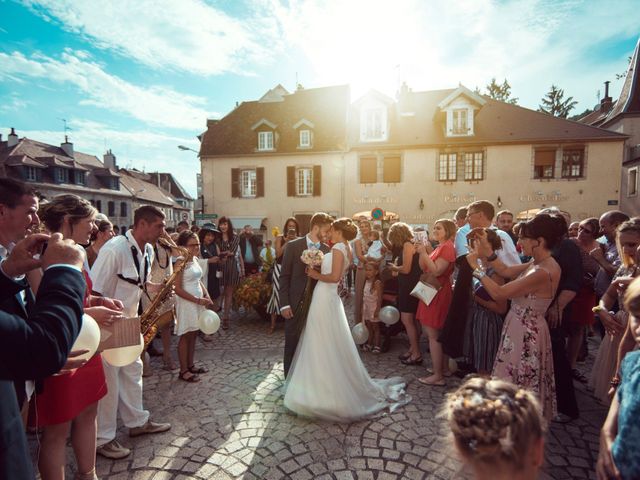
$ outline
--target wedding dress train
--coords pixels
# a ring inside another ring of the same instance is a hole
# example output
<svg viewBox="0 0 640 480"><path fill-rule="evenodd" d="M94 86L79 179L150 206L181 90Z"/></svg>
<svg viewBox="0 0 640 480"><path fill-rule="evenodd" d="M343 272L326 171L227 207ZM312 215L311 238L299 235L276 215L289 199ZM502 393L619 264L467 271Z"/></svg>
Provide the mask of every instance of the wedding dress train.
<svg viewBox="0 0 640 480"><path fill-rule="evenodd" d="M285 388L284 406L302 416L332 421L347 422L362 419L384 411L392 411L411 400L404 390L406 383L401 377L382 379L372 379L361 360L352 336L341 299L338 294L336 283L318 282L314 291L305 327L297 348ZM349 268L349 258L345 244L336 244L322 261L321 274L331 273L333 253L337 250L345 257L344 272Z"/></svg>

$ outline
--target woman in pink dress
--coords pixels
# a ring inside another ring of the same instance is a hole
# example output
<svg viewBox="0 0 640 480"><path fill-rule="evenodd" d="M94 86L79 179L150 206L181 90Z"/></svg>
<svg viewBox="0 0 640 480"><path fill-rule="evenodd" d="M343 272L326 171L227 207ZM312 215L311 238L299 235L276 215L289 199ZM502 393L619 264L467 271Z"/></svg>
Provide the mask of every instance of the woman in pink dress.
<svg viewBox="0 0 640 480"><path fill-rule="evenodd" d="M445 386L444 375L447 368L448 358L444 354L438 338L448 312L452 296L452 288L451 277L454 269L456 256L453 240L456 234L457 228L454 222L448 219L440 219L435 222L431 238L439 244L434 251L430 244L420 244L415 248L419 254L419 262L423 272L435 275L442 286L428 306L421 300L418 305L416 317L426 331L429 341L429 346L432 363L433 372L430 376L418 378L419 382L426 385Z"/></svg>
<svg viewBox="0 0 640 480"><path fill-rule="evenodd" d="M473 247L466 259L473 270L473 275L478 278L490 296L495 299L511 299L512 303L504 324L501 342L494 365L492 375L506 380L536 393L540 401L545 418L550 419L556 415L556 399L550 334L545 316L549 306L553 300L562 270L551 255L551 251L564 234L561 222L556 218L546 214L540 214L524 224L519 231L519 242L525 255L533 257L531 261L525 264L507 267L496 258L484 232L480 232L473 243ZM479 259L489 263L501 277L514 279L501 286L492 280L481 267Z"/></svg>

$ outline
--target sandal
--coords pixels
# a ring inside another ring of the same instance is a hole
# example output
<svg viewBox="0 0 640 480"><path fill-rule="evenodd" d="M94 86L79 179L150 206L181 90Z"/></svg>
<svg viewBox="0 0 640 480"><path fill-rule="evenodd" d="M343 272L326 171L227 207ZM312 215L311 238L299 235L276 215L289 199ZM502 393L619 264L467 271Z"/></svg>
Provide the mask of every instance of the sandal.
<svg viewBox="0 0 640 480"><path fill-rule="evenodd" d="M222 327L224 330L228 330L229 328L229 319L227 318L223 318L222 321Z"/></svg>
<svg viewBox="0 0 640 480"><path fill-rule="evenodd" d="M188 370L187 371L181 372L179 373L178 378L180 380L190 383L196 383L200 381L200 378L196 375ZM189 374L189 376L186 375Z"/></svg>
<svg viewBox="0 0 640 480"><path fill-rule="evenodd" d="M193 374L201 374L208 373L208 369L207 369L203 367L197 367L194 365L193 365L188 368L188 371Z"/></svg>
<svg viewBox="0 0 640 480"><path fill-rule="evenodd" d="M381 348L377 346L374 346L371 351L372 353L376 354L380 354L381 352Z"/></svg>
<svg viewBox="0 0 640 480"><path fill-rule="evenodd" d="M411 354L409 351L408 353L402 354L398 356L398 359L402 361L402 360L406 360L410 358Z"/></svg>
<svg viewBox="0 0 640 480"><path fill-rule="evenodd" d="M444 372L443 373L443 377L447 378L452 376L453 374L453 372L449 370ZM433 375L434 372L430 369L426 369L426 373L430 375Z"/></svg>
<svg viewBox="0 0 640 480"><path fill-rule="evenodd" d="M446 382L443 380L439 382L434 382L428 381L426 380L430 377L419 377L421 378L417 378L417 381L422 384L428 386L435 386L442 387L446 386Z"/></svg>
<svg viewBox="0 0 640 480"><path fill-rule="evenodd" d="M410 357L402 360L401 359L401 363L408 366L419 365L421 365L423 362L423 358L421 357L419 357L413 360L412 361Z"/></svg>

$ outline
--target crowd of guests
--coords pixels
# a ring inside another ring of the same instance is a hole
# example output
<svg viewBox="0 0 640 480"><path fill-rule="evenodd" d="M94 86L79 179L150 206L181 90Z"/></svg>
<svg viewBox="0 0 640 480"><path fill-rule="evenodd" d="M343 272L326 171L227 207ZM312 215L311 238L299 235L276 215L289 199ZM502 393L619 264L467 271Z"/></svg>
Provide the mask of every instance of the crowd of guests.
<svg viewBox="0 0 640 480"><path fill-rule="evenodd" d="M386 231L362 218L358 235L352 242L354 267L343 281L346 292L354 289L355 322L365 322L370 333L362 351L381 354L385 327L379 319L383 303L396 305L409 343L399 359L403 365L420 368L424 361L419 336L426 335L431 363L417 381L429 388L445 387L452 357L463 371L478 374L448 396L446 411L457 449L480 479L498 471L536 473L543 461L543 439L547 421L569 422L579 416L573 380L585 382L599 400L611 406L603 428L597 472L599 478L640 478L640 459L634 443L640 432L635 416L640 406L640 359L633 350L640 339L640 280L634 280L640 260L640 220L614 210L579 222L575 229L567 213L550 207L527 221L515 223L510 211L496 214L492 203L479 200L458 211L453 219L437 219L428 235L398 221ZM200 315L206 308L220 311L222 328L229 328L234 290L242 278L265 269L274 287L267 306L272 333L282 309L278 288L283 254L289 242L302 235L296 218L287 218L282 233L265 246L248 225L238 234L228 217L198 229L182 222L174 232L167 228L163 212L149 205L135 210L133 227L122 234L86 200L75 195L60 195L41 205L35 192L20 182L0 178L0 326L2 343L0 369L0 419L4 441L0 455L0 478L34 478L24 433L28 426L41 433L37 467L42 479L64 479L67 441L73 446L78 480L95 479L96 453L111 459L125 458L131 452L116 439L118 415L132 437L169 431L171 424L154 421L143 403L144 355L126 366L113 366L98 354L83 360L84 351L70 352L85 313L106 329L121 319L138 316L150 306L171 276L175 290L157 311L162 353L151 344L149 350L163 356L165 370L176 371L178 380L196 384L208 370L194 358ZM589 334L603 337L588 379L577 368ZM421 282L437 292L429 301L422 300L414 291ZM171 334L178 335L177 369L171 351Z"/></svg>

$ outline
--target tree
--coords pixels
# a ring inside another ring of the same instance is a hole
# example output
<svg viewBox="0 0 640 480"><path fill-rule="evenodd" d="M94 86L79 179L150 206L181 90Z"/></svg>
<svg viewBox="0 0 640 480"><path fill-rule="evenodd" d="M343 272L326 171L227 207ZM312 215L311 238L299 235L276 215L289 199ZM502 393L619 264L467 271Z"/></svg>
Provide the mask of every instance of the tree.
<svg viewBox="0 0 640 480"><path fill-rule="evenodd" d="M572 110L578 102L573 100L573 97L568 97L565 101L564 96L564 90L552 85L550 90L542 100L542 104L539 106L538 111L552 115L557 117L566 118L571 110Z"/></svg>
<svg viewBox="0 0 640 480"><path fill-rule="evenodd" d="M517 104L518 98L511 98L511 87L506 78L504 80L502 84L497 84L495 76L491 81L486 87L487 95L493 99L511 104Z"/></svg>

